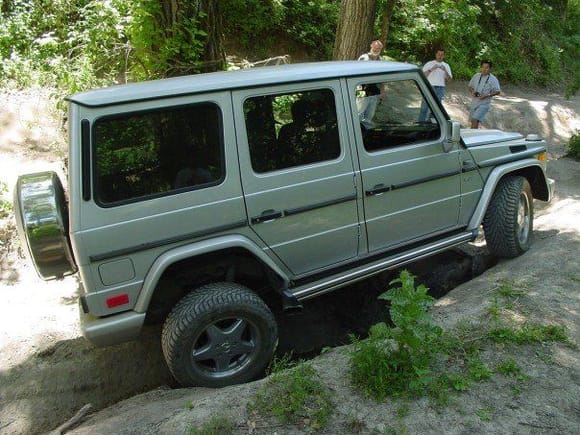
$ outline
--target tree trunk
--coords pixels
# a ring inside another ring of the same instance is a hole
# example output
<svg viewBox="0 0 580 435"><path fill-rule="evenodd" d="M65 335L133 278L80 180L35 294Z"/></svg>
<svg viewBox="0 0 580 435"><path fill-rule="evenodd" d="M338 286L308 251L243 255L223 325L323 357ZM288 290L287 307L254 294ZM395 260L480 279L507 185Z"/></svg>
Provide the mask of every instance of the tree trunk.
<svg viewBox="0 0 580 435"><path fill-rule="evenodd" d="M217 71L225 69L225 58L222 16L219 11L218 0L203 0L202 2L205 15L201 25L207 34L204 50L203 58L204 64L202 67L203 72Z"/></svg>
<svg viewBox="0 0 580 435"><path fill-rule="evenodd" d="M387 46L388 36L389 35L390 25L394 9L397 3L397 0L386 0L386 2L383 12L382 10L381 31L381 41L385 47Z"/></svg>
<svg viewBox="0 0 580 435"><path fill-rule="evenodd" d="M223 70L225 65L225 54L223 46L222 21L219 11L218 0L197 0L189 2L181 2L177 0L159 0L161 7L161 15L158 20L158 24L167 38L178 38L184 43L183 39L190 39L190 49L195 50L195 46L199 47L199 42L203 43L203 49L200 55L200 61L193 65L190 60L192 53L176 52L172 59L169 59L170 65L164 76L176 76L198 72L206 72ZM203 36L191 32L188 26L191 21L199 22L198 28L207 34Z"/></svg>
<svg viewBox="0 0 580 435"><path fill-rule="evenodd" d="M365 1L357 0L342 0L333 53L333 59L338 60L351 60L356 59L363 53L368 51L370 42L373 40L373 30L376 11L376 0L369 0Z"/></svg>

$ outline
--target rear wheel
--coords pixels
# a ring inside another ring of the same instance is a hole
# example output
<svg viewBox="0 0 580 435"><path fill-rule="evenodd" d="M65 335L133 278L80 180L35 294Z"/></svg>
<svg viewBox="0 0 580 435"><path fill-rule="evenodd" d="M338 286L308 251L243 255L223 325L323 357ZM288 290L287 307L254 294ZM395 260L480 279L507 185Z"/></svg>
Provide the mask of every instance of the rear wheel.
<svg viewBox="0 0 580 435"><path fill-rule="evenodd" d="M169 315L163 328L162 339L163 352L170 370L177 381L184 386L195 386L218 387L251 381L258 377L268 365L273 355L277 341L277 326L273 315L264 302L250 290L238 284L222 282L205 285L191 292L178 303Z"/></svg>
<svg viewBox="0 0 580 435"><path fill-rule="evenodd" d="M488 249L494 255L501 257L512 258L520 255L528 250L531 243L533 227L533 199L530 185L526 178L519 176L510 176L500 180L492 197L483 222L483 226Z"/></svg>

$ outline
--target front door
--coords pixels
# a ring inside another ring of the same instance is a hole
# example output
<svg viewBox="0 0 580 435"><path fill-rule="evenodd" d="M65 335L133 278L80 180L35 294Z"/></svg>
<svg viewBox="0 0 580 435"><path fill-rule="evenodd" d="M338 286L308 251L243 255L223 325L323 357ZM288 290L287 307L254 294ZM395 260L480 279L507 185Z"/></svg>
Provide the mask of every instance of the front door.
<svg viewBox="0 0 580 435"><path fill-rule="evenodd" d="M459 218L461 173L459 149L444 152L443 143L446 138L446 118L434 102L433 97L416 73L401 74L348 80L356 128L357 143L364 194L364 207L369 253L396 247L445 232L457 227ZM372 117L361 118L356 108L364 106L365 90L371 84L378 88L381 94L374 95Z"/></svg>
<svg viewBox="0 0 580 435"><path fill-rule="evenodd" d="M270 249L288 268L295 275L301 275L335 265L358 256L359 224L352 157L346 141L345 114L337 109L340 93L339 81L325 81L314 84L273 87L238 91L233 96L242 181L248 216L251 227Z"/></svg>

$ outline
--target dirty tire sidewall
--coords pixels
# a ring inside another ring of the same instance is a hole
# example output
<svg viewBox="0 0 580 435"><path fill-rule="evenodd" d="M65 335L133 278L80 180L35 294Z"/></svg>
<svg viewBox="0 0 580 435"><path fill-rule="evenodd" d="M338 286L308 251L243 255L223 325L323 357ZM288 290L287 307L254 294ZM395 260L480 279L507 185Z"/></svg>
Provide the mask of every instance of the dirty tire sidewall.
<svg viewBox="0 0 580 435"><path fill-rule="evenodd" d="M509 176L500 180L492 197L484 218L483 225L486 241L490 253L498 257L511 258L516 257L527 251L531 244L533 229L533 199L530 185L526 178L519 176ZM518 215L522 216L522 209L524 213L524 225L518 223Z"/></svg>
<svg viewBox="0 0 580 435"><path fill-rule="evenodd" d="M169 368L175 379L183 386L219 387L247 382L255 379L261 375L270 362L276 347L278 338L276 321L268 306L253 292L244 286L234 283L220 282L206 285L194 290L183 298L174 308L164 324L162 335L162 349ZM199 364L193 361L192 354L194 347L206 328L223 319L243 319L252 335L255 348L231 374L226 370L223 374L200 370Z"/></svg>

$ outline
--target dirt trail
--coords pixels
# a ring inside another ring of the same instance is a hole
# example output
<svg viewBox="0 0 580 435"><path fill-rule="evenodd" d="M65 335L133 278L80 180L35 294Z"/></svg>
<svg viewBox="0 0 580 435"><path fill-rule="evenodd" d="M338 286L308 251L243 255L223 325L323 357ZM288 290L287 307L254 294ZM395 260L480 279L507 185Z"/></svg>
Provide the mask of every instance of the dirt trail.
<svg viewBox="0 0 580 435"><path fill-rule="evenodd" d="M0 433L32 433L50 430L69 418L86 403L92 403L97 410L154 387L171 385L170 377L162 360L157 329L149 330L142 341L103 349L92 348L79 334L76 302L77 284L74 278L46 283L37 278L31 266L17 254L11 220L0 220L0 293L4 302L0 307ZM550 158L559 160L550 163L550 175L558 181L556 200L547 207L537 204L535 242L529 253L517 259L502 262L479 277L458 287L438 302L435 314L440 324L451 325L466 317L475 318L485 313L494 287L503 279L522 282L528 290L522 303L528 319L568 326L569 336L579 342L580 283L580 163L564 158L565 144L575 129L580 129L579 97L567 102L557 95L533 93L513 87L504 87L505 93L495 101L485 126L529 133L538 132L548 138ZM580 356L578 350L555 344L541 348L543 359L536 356L537 349L522 348L515 357L529 377L518 396L513 395L513 381L499 378L455 396L449 408L435 411L425 399L409 403L408 416L397 417L397 403L375 403L360 396L348 383L346 357L340 348L312 360L323 380L335 393L336 409L326 433L345 433L345 425L354 418L363 422L363 432L395 430L405 427L408 433L433 432L463 433L467 431L490 433L580 433ZM127 400L97 413L77 429L76 433L178 433L201 424L217 412L225 412L239 423L239 433L247 433L245 405L263 381L218 390L198 389L170 390L164 387ZM59 158L63 154L65 139L55 118L47 111L46 92L0 95L0 179L12 187L19 173L50 169L63 173ZM465 83L454 83L449 90L445 105L453 118L467 124ZM300 427L277 427L257 433L299 433ZM483 408L491 418L485 422L476 415ZM502 356L490 354L483 357L491 361ZM324 318L316 326L324 328Z"/></svg>

